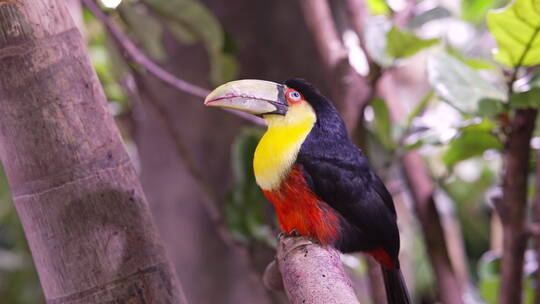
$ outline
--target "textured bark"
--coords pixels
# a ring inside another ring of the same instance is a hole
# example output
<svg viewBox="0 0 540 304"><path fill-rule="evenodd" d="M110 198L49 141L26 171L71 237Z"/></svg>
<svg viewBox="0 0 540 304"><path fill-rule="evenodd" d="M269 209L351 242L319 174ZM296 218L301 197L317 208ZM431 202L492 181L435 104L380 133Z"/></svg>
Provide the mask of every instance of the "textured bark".
<svg viewBox="0 0 540 304"><path fill-rule="evenodd" d="M503 196L499 210L505 212L501 217L504 230L503 241L503 255L501 265L501 286L506 287L500 289L499 304L521 303L523 291L523 268L524 252L527 244L526 225L525 221L527 202L527 179L529 172L530 142L536 119L537 111L532 109L523 110L517 110L510 126L510 132L507 143L504 157Z"/></svg>
<svg viewBox="0 0 540 304"><path fill-rule="evenodd" d="M108 105L85 50L83 41L62 0L17 0L13 1L0 1L0 117L0 157L4 165L16 207L24 228L48 303L186 303L179 283L160 243L135 171L124 148L118 131L108 111Z"/></svg>
<svg viewBox="0 0 540 304"><path fill-rule="evenodd" d="M349 278L343 268L339 252L330 247L322 247L302 237L284 237L279 240L278 246L276 260L283 279L283 286L291 304L359 304Z"/></svg>
<svg viewBox="0 0 540 304"><path fill-rule="evenodd" d="M438 212L433 196L434 186L432 181L428 174L426 166L417 151L410 151L401 158L401 165L404 177L413 198L415 211L420 223L426 244L427 253L436 277L436 282L441 301L446 304L459 304L463 303L462 294L462 288L451 262L444 233L440 214ZM393 120L398 121L405 116L401 107L401 97L394 83L398 79L394 79L395 72L390 73L386 72L381 80L379 87L380 95L384 97L389 103L389 109Z"/></svg>

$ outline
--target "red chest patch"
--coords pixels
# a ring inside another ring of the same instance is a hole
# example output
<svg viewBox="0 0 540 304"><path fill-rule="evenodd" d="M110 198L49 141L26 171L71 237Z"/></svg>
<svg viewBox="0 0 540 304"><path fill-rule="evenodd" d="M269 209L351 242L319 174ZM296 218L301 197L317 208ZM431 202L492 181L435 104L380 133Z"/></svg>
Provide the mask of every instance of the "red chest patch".
<svg viewBox="0 0 540 304"><path fill-rule="evenodd" d="M339 216L337 212L316 196L306 183L301 167L295 164L289 174L278 189L271 191L262 191L268 200L273 204L282 230L287 233L293 230L298 231L300 235L307 236L318 240L321 244L326 245L334 243L337 239L339 235Z"/></svg>

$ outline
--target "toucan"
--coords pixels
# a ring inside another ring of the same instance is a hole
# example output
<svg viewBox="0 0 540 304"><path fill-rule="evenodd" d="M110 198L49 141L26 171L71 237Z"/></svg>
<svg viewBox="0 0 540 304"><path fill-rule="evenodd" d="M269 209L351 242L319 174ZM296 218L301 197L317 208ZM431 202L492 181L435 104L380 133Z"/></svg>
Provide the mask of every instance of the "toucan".
<svg viewBox="0 0 540 304"><path fill-rule="evenodd" d="M248 79L229 82L218 87L207 96L204 103L209 106L229 108L249 113L263 118L268 127L255 149L253 164L255 179L265 196L273 205L277 215L280 227L284 233L294 232L312 239L324 246L332 246L344 253L364 252L372 256L381 266L389 304L411 303L401 271L398 257L400 242L395 209L392 197L381 180L370 166L364 153L352 143L349 137L343 120L331 101L320 93L318 89L303 79L293 78L282 84L269 81Z"/></svg>

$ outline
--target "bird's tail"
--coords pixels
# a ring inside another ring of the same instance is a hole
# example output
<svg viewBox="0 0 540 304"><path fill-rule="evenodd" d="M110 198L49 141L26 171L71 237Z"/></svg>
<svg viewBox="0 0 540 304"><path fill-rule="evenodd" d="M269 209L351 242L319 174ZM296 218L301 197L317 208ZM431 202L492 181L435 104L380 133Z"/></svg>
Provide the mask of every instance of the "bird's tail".
<svg viewBox="0 0 540 304"><path fill-rule="evenodd" d="M407 289L401 270L398 268L393 269L389 269L381 268L382 269L385 286L388 304L409 304L411 303Z"/></svg>

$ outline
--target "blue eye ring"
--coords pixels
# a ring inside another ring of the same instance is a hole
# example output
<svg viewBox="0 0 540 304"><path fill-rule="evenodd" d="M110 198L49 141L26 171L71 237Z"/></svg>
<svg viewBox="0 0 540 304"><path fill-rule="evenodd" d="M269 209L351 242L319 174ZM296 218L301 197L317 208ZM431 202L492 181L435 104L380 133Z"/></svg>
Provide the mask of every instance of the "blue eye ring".
<svg viewBox="0 0 540 304"><path fill-rule="evenodd" d="M289 91L289 98L295 101L297 101L301 99L301 96L299 92L295 91L291 91L290 93Z"/></svg>

